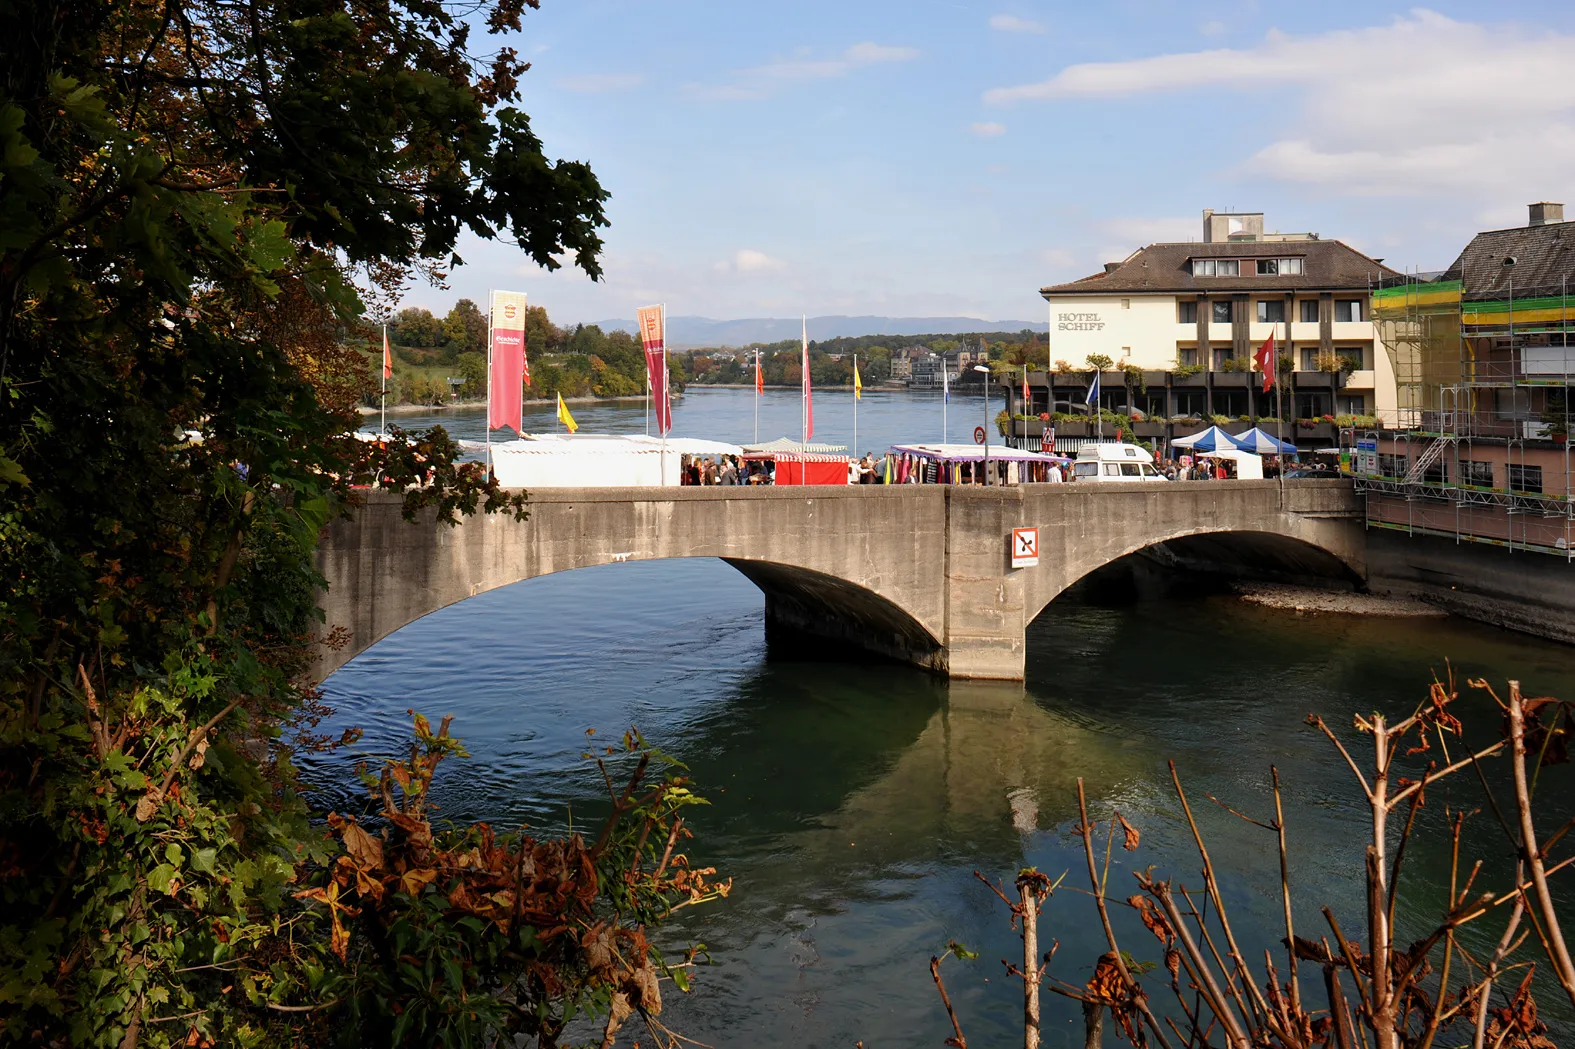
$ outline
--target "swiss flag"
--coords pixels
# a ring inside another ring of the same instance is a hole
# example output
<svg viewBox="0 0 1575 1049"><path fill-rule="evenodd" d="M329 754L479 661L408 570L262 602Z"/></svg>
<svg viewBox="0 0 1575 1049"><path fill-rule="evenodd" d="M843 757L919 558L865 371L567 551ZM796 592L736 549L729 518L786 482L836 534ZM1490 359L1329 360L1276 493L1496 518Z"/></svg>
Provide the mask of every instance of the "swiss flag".
<svg viewBox="0 0 1575 1049"><path fill-rule="evenodd" d="M1276 354L1275 335L1271 334L1257 353L1254 354L1254 360L1259 366L1263 374L1262 392L1266 393L1270 391L1276 378L1277 361Z"/></svg>

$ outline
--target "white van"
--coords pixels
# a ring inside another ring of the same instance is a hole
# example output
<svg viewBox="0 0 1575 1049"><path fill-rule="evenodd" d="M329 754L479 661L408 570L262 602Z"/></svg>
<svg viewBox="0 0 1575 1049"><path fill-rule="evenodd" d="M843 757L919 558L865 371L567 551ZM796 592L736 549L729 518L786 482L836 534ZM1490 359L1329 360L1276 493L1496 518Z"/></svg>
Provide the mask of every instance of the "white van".
<svg viewBox="0 0 1575 1049"><path fill-rule="evenodd" d="M1153 457L1147 450L1133 444L1104 442L1085 446L1079 449L1077 459L1072 465L1072 479L1076 481L1125 482L1162 481L1167 479L1153 465Z"/></svg>

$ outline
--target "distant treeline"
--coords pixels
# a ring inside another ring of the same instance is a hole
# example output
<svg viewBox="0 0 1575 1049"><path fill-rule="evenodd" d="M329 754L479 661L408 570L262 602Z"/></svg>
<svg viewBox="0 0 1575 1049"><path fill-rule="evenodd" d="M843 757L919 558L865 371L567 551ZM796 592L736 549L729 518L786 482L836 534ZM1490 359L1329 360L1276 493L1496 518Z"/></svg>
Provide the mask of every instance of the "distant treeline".
<svg viewBox="0 0 1575 1049"><path fill-rule="evenodd" d="M892 358L897 351L914 347L939 354L961 349L976 351L983 345L993 368L1020 366L1025 359L1043 367L1045 346L1031 329L1015 333L987 332L952 335L870 335L809 342L811 381L820 386L848 385L852 382L853 355L857 354L860 376L867 386L883 382L892 375ZM683 355L686 380L699 384L753 383L755 353L759 350L765 384L795 386L802 382L801 343L795 339L768 343L755 343L743 348L696 348Z"/></svg>
<svg viewBox="0 0 1575 1049"><path fill-rule="evenodd" d="M389 403L440 404L450 400L451 377L464 380L457 388L461 400L485 397L487 317L472 300L460 299L443 319L424 308L406 308L390 317L388 330L396 373L389 387ZM552 323L544 307L530 306L526 316L526 348L532 382L523 391L527 399L554 399L557 395L611 397L642 395L646 386L644 354L637 340L624 330L605 333L595 325L564 328ZM368 403L376 404L380 389L376 371L381 344L368 347L374 379ZM680 389L685 377L682 355L670 356L670 384Z"/></svg>

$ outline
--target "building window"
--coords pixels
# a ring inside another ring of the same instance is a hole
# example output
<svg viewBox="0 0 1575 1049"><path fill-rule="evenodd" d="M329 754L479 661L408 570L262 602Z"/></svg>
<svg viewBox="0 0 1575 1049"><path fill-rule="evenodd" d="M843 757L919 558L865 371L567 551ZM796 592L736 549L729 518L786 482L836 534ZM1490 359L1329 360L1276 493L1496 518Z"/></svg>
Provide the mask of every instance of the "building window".
<svg viewBox="0 0 1575 1049"><path fill-rule="evenodd" d="M1240 264L1238 260L1218 260L1218 275L1223 277L1228 276L1239 276L1239 270Z"/></svg>
<svg viewBox="0 0 1575 1049"><path fill-rule="evenodd" d="M1354 395L1341 395L1337 397L1338 410L1340 414L1359 415L1367 414L1366 401L1365 395L1356 394Z"/></svg>
<svg viewBox="0 0 1575 1049"><path fill-rule="evenodd" d="M1256 264L1258 275L1277 275L1279 272L1279 260L1275 259L1259 259Z"/></svg>
<svg viewBox="0 0 1575 1049"><path fill-rule="evenodd" d="M1232 324L1232 303L1227 300L1214 300L1212 304L1212 321L1216 324Z"/></svg>
<svg viewBox="0 0 1575 1049"><path fill-rule="evenodd" d="M1507 484L1510 490L1518 492L1539 493L1543 492L1542 483L1542 470L1540 466L1529 466L1513 464L1509 464L1507 468Z"/></svg>
<svg viewBox="0 0 1575 1049"><path fill-rule="evenodd" d="M1404 455L1378 454L1378 461L1379 474L1384 477L1397 479L1404 478L1409 470L1409 464L1408 457Z"/></svg>
<svg viewBox="0 0 1575 1049"><path fill-rule="evenodd" d="M1316 371L1318 351L1316 347L1304 347L1301 351L1301 357L1300 370L1305 371Z"/></svg>
<svg viewBox="0 0 1575 1049"><path fill-rule="evenodd" d="M1185 324L1195 324L1197 320L1197 301L1178 301L1178 323Z"/></svg>
<svg viewBox="0 0 1575 1049"><path fill-rule="evenodd" d="M1256 274L1261 275L1301 275L1303 271L1303 260L1299 258L1282 258L1278 259L1256 259Z"/></svg>
<svg viewBox="0 0 1575 1049"><path fill-rule="evenodd" d="M1316 300L1302 300L1300 303L1300 320L1304 323L1319 323L1319 302Z"/></svg>
<svg viewBox="0 0 1575 1049"><path fill-rule="evenodd" d="M1126 310L1131 308L1131 302L1130 298L1122 298L1120 301L1120 308Z"/></svg>
<svg viewBox="0 0 1575 1049"><path fill-rule="evenodd" d="M1236 260L1196 258L1192 260L1192 272L1194 276L1230 276L1240 276L1240 261Z"/></svg>
<svg viewBox="0 0 1575 1049"><path fill-rule="evenodd" d="M1281 323L1285 320L1284 300L1257 300L1257 319L1259 323Z"/></svg>
<svg viewBox="0 0 1575 1049"><path fill-rule="evenodd" d="M1225 362L1233 357L1233 353L1231 349L1227 348L1214 348L1213 353L1213 371L1223 371Z"/></svg>
<svg viewBox="0 0 1575 1049"><path fill-rule="evenodd" d="M1363 321L1363 304L1361 300L1336 300L1334 304L1334 321L1344 323Z"/></svg>
<svg viewBox="0 0 1575 1049"><path fill-rule="evenodd" d="M1282 275L1303 275L1303 259L1299 258L1280 259L1280 271Z"/></svg>
<svg viewBox="0 0 1575 1049"><path fill-rule="evenodd" d="M1212 259L1199 259L1192 260L1192 272L1194 276L1216 276L1216 260Z"/></svg>
<svg viewBox="0 0 1575 1049"><path fill-rule="evenodd" d="M1335 354L1342 359L1342 365L1347 364L1353 365L1345 370L1356 371L1366 369L1366 352L1364 347L1358 346L1336 347Z"/></svg>
<svg viewBox="0 0 1575 1049"><path fill-rule="evenodd" d="M1464 461L1460 463L1461 475L1461 483L1468 486L1487 488L1492 488L1494 484L1494 463L1484 461Z"/></svg>
<svg viewBox="0 0 1575 1049"><path fill-rule="evenodd" d="M1205 405L1205 393L1201 390L1174 391L1174 410L1172 414L1179 416L1200 416L1203 412Z"/></svg>
<svg viewBox="0 0 1575 1049"><path fill-rule="evenodd" d="M1183 348L1178 351L1178 365L1182 367L1193 367L1197 365L1198 361L1198 351L1194 348Z"/></svg>

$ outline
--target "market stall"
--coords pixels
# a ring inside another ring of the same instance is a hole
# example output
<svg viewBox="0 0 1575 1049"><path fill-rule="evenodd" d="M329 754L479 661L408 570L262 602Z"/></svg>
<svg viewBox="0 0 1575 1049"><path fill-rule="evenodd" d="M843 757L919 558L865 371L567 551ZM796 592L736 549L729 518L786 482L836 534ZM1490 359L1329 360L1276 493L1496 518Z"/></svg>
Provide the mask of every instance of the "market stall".
<svg viewBox="0 0 1575 1049"><path fill-rule="evenodd" d="M771 467L774 485L847 485L850 459L845 446L822 444L805 444L785 437L764 444L742 446L741 457L745 463L765 463Z"/></svg>
<svg viewBox="0 0 1575 1049"><path fill-rule="evenodd" d="M680 485L680 463L684 456L740 455L741 447L722 442L685 438L662 439L644 435L540 434L490 445L494 474L502 487L651 487Z"/></svg>
<svg viewBox="0 0 1575 1049"><path fill-rule="evenodd" d="M1199 453L1198 459L1231 462L1234 467L1234 480L1263 480L1262 458L1256 454L1237 448L1221 448Z"/></svg>
<svg viewBox="0 0 1575 1049"><path fill-rule="evenodd" d="M890 451L896 462L893 483L908 483L908 478L916 472L918 483L983 483L985 452L984 446L971 444L915 444L891 446ZM988 456L992 471L991 484L1037 483L1047 481L1051 465L1064 470L1071 460L1063 456L1006 447L991 447Z"/></svg>

